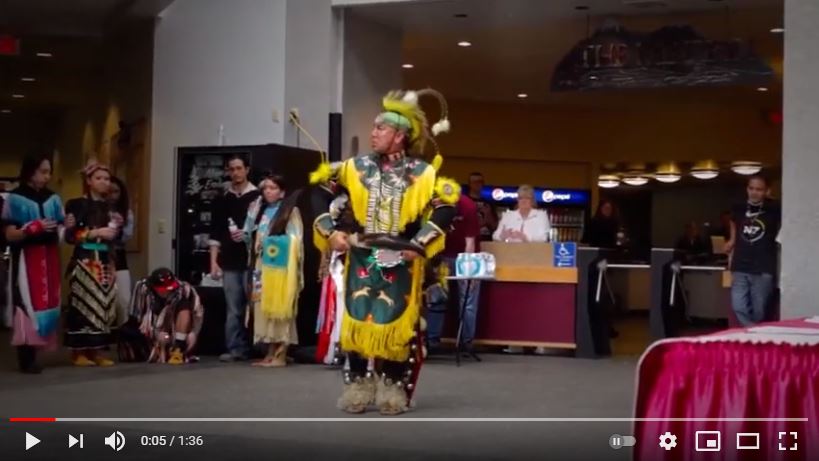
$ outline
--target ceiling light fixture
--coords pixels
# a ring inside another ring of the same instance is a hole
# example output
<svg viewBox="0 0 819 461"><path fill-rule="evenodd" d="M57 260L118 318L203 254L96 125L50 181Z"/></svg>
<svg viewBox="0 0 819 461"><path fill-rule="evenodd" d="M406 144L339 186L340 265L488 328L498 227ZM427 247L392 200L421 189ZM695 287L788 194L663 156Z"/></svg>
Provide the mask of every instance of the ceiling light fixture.
<svg viewBox="0 0 819 461"><path fill-rule="evenodd" d="M468 14L464 13L458 13L453 15L456 18L460 19L464 19L468 17Z"/></svg>
<svg viewBox="0 0 819 461"><path fill-rule="evenodd" d="M742 175L753 175L759 173L762 169L762 165L760 162L750 161L736 161L731 164L731 170L736 173Z"/></svg>
<svg viewBox="0 0 819 461"><path fill-rule="evenodd" d="M20 80L23 82L34 82L37 80L33 77L22 77Z"/></svg>
<svg viewBox="0 0 819 461"><path fill-rule="evenodd" d="M468 41L460 41L456 44L460 47L468 47L472 46L472 43Z"/></svg>
<svg viewBox="0 0 819 461"><path fill-rule="evenodd" d="M577 5L579 6L575 6L574 9L580 11L584 11L589 10L589 6L585 5Z"/></svg>
<svg viewBox="0 0 819 461"><path fill-rule="evenodd" d="M691 174L695 178L703 180L707 180L716 178L719 174L719 168L715 161L709 160L704 161L698 162L692 167Z"/></svg>
<svg viewBox="0 0 819 461"><path fill-rule="evenodd" d="M776 34L781 34L785 32L785 29L781 27L778 27L770 29L770 32Z"/></svg>
<svg viewBox="0 0 819 461"><path fill-rule="evenodd" d="M21 94L12 94L11 97L15 99L21 99L25 98L25 95Z"/></svg>
<svg viewBox="0 0 819 461"><path fill-rule="evenodd" d="M37 52L36 55L38 57L49 58L53 57L53 54L49 52Z"/></svg>
<svg viewBox="0 0 819 461"><path fill-rule="evenodd" d="M766 87L758 87L757 90L759 92L767 92L768 90L768 88Z"/></svg>
<svg viewBox="0 0 819 461"><path fill-rule="evenodd" d="M5 114L10 114L13 112L9 109L2 109L1 111L0 109L0 113Z"/></svg>
<svg viewBox="0 0 819 461"><path fill-rule="evenodd" d="M414 65L410 63L404 63L406 64L402 64L402 68L406 69L410 69L414 68Z"/></svg>
<svg viewBox="0 0 819 461"><path fill-rule="evenodd" d="M669 163L661 164L657 169L654 178L658 181L665 183L675 183L681 179L681 173L679 167L675 163L671 162Z"/></svg>
<svg viewBox="0 0 819 461"><path fill-rule="evenodd" d="M642 186L648 183L649 179L645 176L639 175L628 175L623 178L622 182L628 185L633 186Z"/></svg>
<svg viewBox="0 0 819 461"><path fill-rule="evenodd" d="M518 96L517 97L521 99L524 99L528 97L528 94L524 93L520 93L516 95Z"/></svg>
<svg viewBox="0 0 819 461"><path fill-rule="evenodd" d="M620 184L620 180L618 176L610 174L604 174L599 176L598 181L598 187L609 189L618 187Z"/></svg>

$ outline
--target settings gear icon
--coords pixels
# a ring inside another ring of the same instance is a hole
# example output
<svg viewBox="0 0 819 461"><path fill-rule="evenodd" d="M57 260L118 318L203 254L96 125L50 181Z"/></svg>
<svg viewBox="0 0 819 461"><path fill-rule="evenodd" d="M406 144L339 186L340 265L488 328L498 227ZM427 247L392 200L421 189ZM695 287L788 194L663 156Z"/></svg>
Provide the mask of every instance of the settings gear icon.
<svg viewBox="0 0 819 461"><path fill-rule="evenodd" d="M660 448L665 448L665 452L677 446L677 436L671 433L666 431L666 433L660 436Z"/></svg>

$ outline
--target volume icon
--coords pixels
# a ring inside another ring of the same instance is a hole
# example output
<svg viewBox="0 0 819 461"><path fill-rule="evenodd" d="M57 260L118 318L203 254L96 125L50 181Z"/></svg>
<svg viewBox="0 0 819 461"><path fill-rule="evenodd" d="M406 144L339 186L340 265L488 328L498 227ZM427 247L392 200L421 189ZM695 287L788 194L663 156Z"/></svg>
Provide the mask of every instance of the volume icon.
<svg viewBox="0 0 819 461"><path fill-rule="evenodd" d="M68 437L68 447L71 448L79 444L79 448L84 448L84 435L82 434L79 435L79 438L74 437L73 435L69 434Z"/></svg>
<svg viewBox="0 0 819 461"><path fill-rule="evenodd" d="M110 446L114 450L118 452L124 448L125 444L125 438L123 434L119 431L115 431L109 436L104 439L105 445Z"/></svg>

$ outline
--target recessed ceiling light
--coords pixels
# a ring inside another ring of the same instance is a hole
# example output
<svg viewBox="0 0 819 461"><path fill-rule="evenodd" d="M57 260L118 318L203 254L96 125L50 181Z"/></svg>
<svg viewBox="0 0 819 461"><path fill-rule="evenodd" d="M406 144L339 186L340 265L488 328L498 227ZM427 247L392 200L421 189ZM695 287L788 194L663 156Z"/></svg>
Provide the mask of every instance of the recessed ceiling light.
<svg viewBox="0 0 819 461"><path fill-rule="evenodd" d="M2 109L1 111L0 109L0 113L5 114L10 114L13 112L9 109Z"/></svg>
<svg viewBox="0 0 819 461"><path fill-rule="evenodd" d="M37 52L36 55L38 57L49 58L53 57L52 53L48 52Z"/></svg>
<svg viewBox="0 0 819 461"><path fill-rule="evenodd" d="M410 69L414 68L414 65L410 63L404 63L406 64L402 64L402 68L406 69Z"/></svg>
<svg viewBox="0 0 819 461"><path fill-rule="evenodd" d="M575 6L575 10L582 11L589 10L589 6L585 5L577 5L579 6Z"/></svg>
<svg viewBox="0 0 819 461"><path fill-rule="evenodd" d="M785 32L785 29L780 27L776 27L778 28L774 28L770 29L770 32L776 34L781 34Z"/></svg>
<svg viewBox="0 0 819 461"><path fill-rule="evenodd" d="M21 94L11 94L12 98L18 99L22 99L25 98L25 95Z"/></svg>
<svg viewBox="0 0 819 461"><path fill-rule="evenodd" d="M766 87L758 87L757 90L759 92L767 92L768 90L768 88Z"/></svg>
<svg viewBox="0 0 819 461"><path fill-rule="evenodd" d="M524 93L520 93L516 95L518 96L517 97L521 99L524 99L528 97L528 94Z"/></svg>
<svg viewBox="0 0 819 461"><path fill-rule="evenodd" d="M458 44L458 46L463 47L468 47L472 46L472 43L468 41L459 41Z"/></svg>
<svg viewBox="0 0 819 461"><path fill-rule="evenodd" d="M463 19L468 17L468 14L464 13L458 13L453 15L454 17L459 19Z"/></svg>
<svg viewBox="0 0 819 461"><path fill-rule="evenodd" d="M37 80L33 77L22 77L21 80L23 82L34 82Z"/></svg>

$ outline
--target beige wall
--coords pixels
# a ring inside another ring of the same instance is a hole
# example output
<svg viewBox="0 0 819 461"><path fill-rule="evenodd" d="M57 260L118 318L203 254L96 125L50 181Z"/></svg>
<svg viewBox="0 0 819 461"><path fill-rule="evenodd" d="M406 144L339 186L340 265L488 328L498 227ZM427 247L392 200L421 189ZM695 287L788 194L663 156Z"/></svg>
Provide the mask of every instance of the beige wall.
<svg viewBox="0 0 819 461"><path fill-rule="evenodd" d="M445 158L444 173L463 181L471 170L483 171L488 183L514 184L520 182L559 187L588 188L595 184L596 171L601 164L611 162L695 161L707 158L726 161L739 159L758 160L777 166L781 160L781 128L766 121L760 110L747 106L731 106L702 103L664 105L661 99L655 102L646 100L621 110L451 101L449 108L454 130L440 139Z"/></svg>

